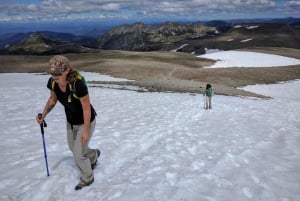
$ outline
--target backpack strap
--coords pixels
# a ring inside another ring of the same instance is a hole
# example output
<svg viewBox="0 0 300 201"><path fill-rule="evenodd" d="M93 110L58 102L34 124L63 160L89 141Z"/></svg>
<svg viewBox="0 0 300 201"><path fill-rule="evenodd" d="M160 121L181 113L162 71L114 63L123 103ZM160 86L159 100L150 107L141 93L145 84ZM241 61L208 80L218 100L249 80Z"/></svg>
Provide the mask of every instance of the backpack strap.
<svg viewBox="0 0 300 201"><path fill-rule="evenodd" d="M77 99L79 99L79 98L76 94L76 89L75 85L76 87L75 83L76 85L76 80L83 80L86 85L86 83L84 77L79 74L78 74L75 81L73 82L73 86L70 82L69 85L68 83L69 87L71 93L68 98L68 101L70 104L71 100L71 96L72 96Z"/></svg>
<svg viewBox="0 0 300 201"><path fill-rule="evenodd" d="M51 89L54 90L55 86L55 82L51 77L52 82L51 83Z"/></svg>

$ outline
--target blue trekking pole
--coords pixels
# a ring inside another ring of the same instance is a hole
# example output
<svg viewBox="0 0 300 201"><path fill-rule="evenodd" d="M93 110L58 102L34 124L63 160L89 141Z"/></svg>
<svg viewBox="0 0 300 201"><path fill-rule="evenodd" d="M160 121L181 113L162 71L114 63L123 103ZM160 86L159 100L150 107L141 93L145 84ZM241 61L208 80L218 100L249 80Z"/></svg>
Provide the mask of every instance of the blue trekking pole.
<svg viewBox="0 0 300 201"><path fill-rule="evenodd" d="M45 121L43 121L40 125L42 137L43 144L44 154L46 166L47 174L47 176L50 176L48 167L47 156L45 141L44 136L44 127L47 127L47 125ZM40 119L42 118L42 114L40 112L38 115L39 120Z"/></svg>

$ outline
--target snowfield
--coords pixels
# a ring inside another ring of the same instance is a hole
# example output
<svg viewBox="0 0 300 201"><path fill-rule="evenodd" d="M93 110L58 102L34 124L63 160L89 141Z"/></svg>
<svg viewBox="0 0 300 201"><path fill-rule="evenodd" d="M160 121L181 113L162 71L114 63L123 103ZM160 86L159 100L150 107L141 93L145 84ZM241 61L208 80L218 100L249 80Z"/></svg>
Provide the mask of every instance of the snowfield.
<svg viewBox="0 0 300 201"><path fill-rule="evenodd" d="M79 182L79 172L67 147L64 111L59 103L46 119L48 126L45 131L50 176L46 177L46 173L40 129L35 120L35 115L41 111L49 95L46 85L49 75L25 74L0 74L0 90L1 96L0 109L1 147L0 164L0 200L33 201L72 201L76 200L87 201L187 201L300 201L300 94L300 80L272 85L258 85L245 87L247 90L274 97L270 100L214 95L213 100L213 110L203 110L203 98L201 94L159 93L146 93L93 87L89 88L91 100L98 113L96 129L90 147L100 147L102 153L98 165L94 171L95 182L90 186L76 192L73 187ZM83 73L87 80L104 79L109 78L93 73Z"/></svg>
<svg viewBox="0 0 300 201"><path fill-rule="evenodd" d="M238 67L272 67L281 66L298 65L300 64L300 60L298 59L276 55L272 55L263 53L252 52L240 51L219 51L207 54L198 56L198 57L216 60L216 63L213 65L209 67L212 68L217 68Z"/></svg>

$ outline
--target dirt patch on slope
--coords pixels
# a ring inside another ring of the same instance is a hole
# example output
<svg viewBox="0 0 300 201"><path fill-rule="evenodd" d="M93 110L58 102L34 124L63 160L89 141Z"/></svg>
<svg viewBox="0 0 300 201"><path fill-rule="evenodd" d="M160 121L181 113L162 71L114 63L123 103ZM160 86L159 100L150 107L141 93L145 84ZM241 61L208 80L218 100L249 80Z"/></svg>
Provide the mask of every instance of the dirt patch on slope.
<svg viewBox="0 0 300 201"><path fill-rule="evenodd" d="M198 58L194 55L185 53L161 52L138 52L116 51L102 51L99 53L73 54L65 55L71 60L71 64L76 68L83 71L96 72L126 79L135 80L135 84L156 91L170 91L179 92L202 93L205 87L206 83L211 83L216 90L217 94L240 96L247 96L264 97L260 95L238 89L238 87L256 84L267 84L298 79L300 79L300 65L283 67L261 68L202 68L211 65L215 62L208 59ZM48 61L51 56L31 56L9 55L0 55L0 73L15 72L29 72L33 73L44 72L48 69ZM255 51L275 54L292 57L300 59L300 50L289 49L285 48L266 48L264 49L255 49Z"/></svg>

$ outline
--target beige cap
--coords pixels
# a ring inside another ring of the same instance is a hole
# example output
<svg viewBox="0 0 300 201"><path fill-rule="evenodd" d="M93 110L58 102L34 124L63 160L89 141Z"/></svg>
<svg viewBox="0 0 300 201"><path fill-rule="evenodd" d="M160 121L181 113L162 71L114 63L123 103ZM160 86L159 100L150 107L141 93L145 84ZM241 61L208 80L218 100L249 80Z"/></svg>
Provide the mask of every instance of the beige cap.
<svg viewBox="0 0 300 201"><path fill-rule="evenodd" d="M57 56L53 56L49 61L50 68L49 71L50 74L62 74L69 66L70 68L69 59L65 57L60 55L55 55Z"/></svg>

